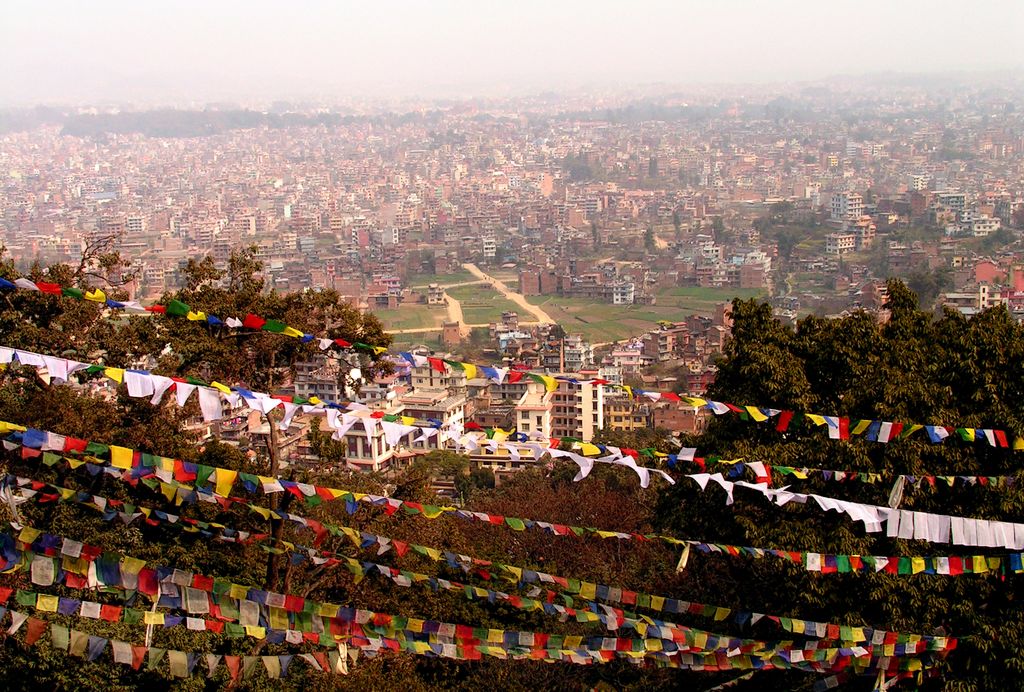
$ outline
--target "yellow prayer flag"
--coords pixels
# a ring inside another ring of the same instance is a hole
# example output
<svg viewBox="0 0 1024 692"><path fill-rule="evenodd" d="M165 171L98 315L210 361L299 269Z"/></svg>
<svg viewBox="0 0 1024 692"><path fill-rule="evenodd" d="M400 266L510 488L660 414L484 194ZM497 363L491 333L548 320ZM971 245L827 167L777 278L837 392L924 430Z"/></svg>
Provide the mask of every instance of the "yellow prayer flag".
<svg viewBox="0 0 1024 692"><path fill-rule="evenodd" d="M460 363L464 370L466 375L467 379L472 379L476 378L477 374L477 366L473 364L469 363Z"/></svg>
<svg viewBox="0 0 1024 692"><path fill-rule="evenodd" d="M663 609L666 598L662 596L652 595L651 598L651 608L655 610L661 611Z"/></svg>
<svg viewBox="0 0 1024 692"><path fill-rule="evenodd" d="M321 603L319 613L320 617L332 618L337 617L338 610L341 609L339 605L328 603Z"/></svg>
<svg viewBox="0 0 1024 692"><path fill-rule="evenodd" d="M588 582L580 582L579 597L589 600L592 600L596 598L596 583Z"/></svg>
<svg viewBox="0 0 1024 692"><path fill-rule="evenodd" d="M57 612L59 597L50 595L40 594L37 597L37 601L36 606L37 610L44 612Z"/></svg>
<svg viewBox="0 0 1024 692"><path fill-rule="evenodd" d="M288 612L283 608L277 607L269 607L269 624L272 629L283 630L289 628Z"/></svg>
<svg viewBox="0 0 1024 692"><path fill-rule="evenodd" d="M247 635L259 639L263 639L266 635L266 630L263 626L245 625L245 631Z"/></svg>
<svg viewBox="0 0 1024 692"><path fill-rule="evenodd" d="M323 403L319 398L315 396L310 396L309 399L310 404L315 405L319 405Z"/></svg>
<svg viewBox="0 0 1024 692"><path fill-rule="evenodd" d="M89 570L90 562L84 559L65 555L63 557L61 566L64 571L83 576L87 576Z"/></svg>
<svg viewBox="0 0 1024 692"><path fill-rule="evenodd" d="M89 301L101 303L106 303L107 297L103 291L97 288L92 291L89 291L84 294L84 298Z"/></svg>
<svg viewBox="0 0 1024 692"><path fill-rule="evenodd" d="M206 321L207 317L206 313L202 311L190 311L186 315L187 321Z"/></svg>
<svg viewBox="0 0 1024 692"><path fill-rule="evenodd" d="M25 432L27 429L23 426L18 425L13 423L0 421L0 433L15 432Z"/></svg>
<svg viewBox="0 0 1024 692"><path fill-rule="evenodd" d="M502 643L504 640L504 630L498 629L489 629L487 639L488 642L498 643Z"/></svg>
<svg viewBox="0 0 1024 692"><path fill-rule="evenodd" d="M128 448L112 445L110 448L111 466L118 469L126 470L132 468L133 450Z"/></svg>
<svg viewBox="0 0 1024 692"><path fill-rule="evenodd" d="M29 527L23 527L18 536L19 541L26 544L31 544L42 534L41 530Z"/></svg>
<svg viewBox="0 0 1024 692"><path fill-rule="evenodd" d="M863 419L858 421L851 431L851 434L858 435L863 433L869 428L872 421Z"/></svg>
<svg viewBox="0 0 1024 692"><path fill-rule="evenodd" d="M645 639L644 642L645 649L648 651L661 651L663 647L662 648L662 643L663 643L661 639Z"/></svg>
<svg viewBox="0 0 1024 692"><path fill-rule="evenodd" d="M165 621L165 615L163 612L155 611L145 611L143 614L143 622L148 625L163 625Z"/></svg>
<svg viewBox="0 0 1024 692"><path fill-rule="evenodd" d="M270 519L270 510L266 508L252 504L248 504L249 509L261 515L265 519Z"/></svg>
<svg viewBox="0 0 1024 692"><path fill-rule="evenodd" d="M249 588L246 586L232 583L228 592L228 595L232 598L237 600L246 599L248 594Z"/></svg>
<svg viewBox="0 0 1024 692"><path fill-rule="evenodd" d="M804 417L810 420L817 425L821 426L826 424L825 418L821 415L817 414L813 414L807 413Z"/></svg>
<svg viewBox="0 0 1024 692"><path fill-rule="evenodd" d="M104 374L107 378L112 380L118 383L123 383L124 376L125 370L120 368L113 368L109 367L104 369Z"/></svg>
<svg viewBox="0 0 1024 692"><path fill-rule="evenodd" d="M563 640L563 645L567 648L576 649L581 647L583 639L581 636L566 636Z"/></svg>
<svg viewBox="0 0 1024 692"><path fill-rule="evenodd" d="M210 386L216 389L225 394L231 394L231 388L221 383L215 381L210 383Z"/></svg>
<svg viewBox="0 0 1024 692"><path fill-rule="evenodd" d="M302 338L305 334L301 331L289 326L290 327L286 327L282 334L294 338Z"/></svg>
<svg viewBox="0 0 1024 692"><path fill-rule="evenodd" d="M121 561L121 570L130 574L138 575L145 566L145 561L134 557L124 557Z"/></svg>
<svg viewBox="0 0 1024 692"><path fill-rule="evenodd" d="M596 445L589 443L582 443L580 446L581 453L585 456L596 456L600 454L600 449Z"/></svg>
<svg viewBox="0 0 1024 692"><path fill-rule="evenodd" d="M763 422L768 420L768 416L761 412L757 407L753 406L744 406L746 411L754 421L759 422Z"/></svg>
<svg viewBox="0 0 1024 692"><path fill-rule="evenodd" d="M221 468L217 468L216 473L215 491L217 495L226 496L230 494L232 486L238 475L238 471Z"/></svg>
<svg viewBox="0 0 1024 692"><path fill-rule="evenodd" d="M406 626L407 630L418 633L422 632L425 622L424 620L415 618L408 618Z"/></svg>

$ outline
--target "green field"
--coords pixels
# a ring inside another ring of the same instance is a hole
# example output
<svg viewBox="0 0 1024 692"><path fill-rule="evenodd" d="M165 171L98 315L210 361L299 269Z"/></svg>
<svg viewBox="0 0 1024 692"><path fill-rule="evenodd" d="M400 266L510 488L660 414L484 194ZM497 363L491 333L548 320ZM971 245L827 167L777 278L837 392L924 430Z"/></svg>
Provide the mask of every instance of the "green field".
<svg viewBox="0 0 1024 692"><path fill-rule="evenodd" d="M453 273L440 275L428 274L421 274L409 275L406 282L408 286L415 287L422 286L424 287L431 283L436 283L443 286L451 284L477 280L477 278L469 272L461 268Z"/></svg>
<svg viewBox="0 0 1024 692"><path fill-rule="evenodd" d="M692 314L711 315L717 304L731 301L733 297L749 298L764 295L763 291L752 290L676 287L663 289L658 293L657 304L621 306L593 302L585 299L544 296L528 297L531 303L540 306L569 333L580 333L592 343L602 343L616 341L639 335L654 328L659 320L679 321Z"/></svg>
<svg viewBox="0 0 1024 692"><path fill-rule="evenodd" d="M446 312L443 306L428 306L424 304L404 304L396 309L388 310L377 310L373 313L379 318L388 331L400 329L431 328L440 328L446 316Z"/></svg>
<svg viewBox="0 0 1024 692"><path fill-rule="evenodd" d="M462 307L464 319L467 324L483 324L500 321L502 313L506 311L512 311L523 312L518 306L506 299L493 289L485 285L457 287L447 291L448 295L460 301ZM521 315L521 319L526 320L530 317Z"/></svg>

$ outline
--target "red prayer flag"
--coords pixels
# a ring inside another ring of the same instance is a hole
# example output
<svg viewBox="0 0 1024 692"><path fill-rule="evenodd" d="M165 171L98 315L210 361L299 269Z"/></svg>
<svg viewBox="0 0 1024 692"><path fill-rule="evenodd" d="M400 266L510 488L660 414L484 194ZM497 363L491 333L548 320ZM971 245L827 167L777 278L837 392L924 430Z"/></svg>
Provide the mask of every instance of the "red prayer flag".
<svg viewBox="0 0 1024 692"><path fill-rule="evenodd" d="M62 291L60 285L52 283L38 281L34 282L41 292L57 295L61 295Z"/></svg>
<svg viewBox="0 0 1024 692"><path fill-rule="evenodd" d="M25 644L32 645L41 637L47 626L47 621L35 618L36 617L29 617L27 625Z"/></svg>
<svg viewBox="0 0 1024 692"><path fill-rule="evenodd" d="M146 646L132 646L132 661L131 665L134 670L138 670L145 659L148 649Z"/></svg>
<svg viewBox="0 0 1024 692"><path fill-rule="evenodd" d="M794 411L782 411L780 415L775 429L780 432L785 432L790 424L794 416Z"/></svg>
<svg viewBox="0 0 1024 692"><path fill-rule="evenodd" d="M240 658L237 656L224 655L224 660L225 664L229 671L232 680L237 680L238 678L240 666Z"/></svg>
<svg viewBox="0 0 1024 692"><path fill-rule="evenodd" d="M996 438L999 446L1005 448L1009 446L1005 431L997 429L993 431Z"/></svg>
<svg viewBox="0 0 1024 692"><path fill-rule="evenodd" d="M166 306L160 305L151 305L144 308L145 310L153 313L166 314L167 310Z"/></svg>
<svg viewBox="0 0 1024 692"><path fill-rule="evenodd" d="M243 327L251 329L261 329L266 324L266 320L249 312L243 320Z"/></svg>
<svg viewBox="0 0 1024 692"><path fill-rule="evenodd" d="M111 622L116 622L120 621L122 611L122 607L105 604L101 606L100 617L103 620Z"/></svg>
<svg viewBox="0 0 1024 692"><path fill-rule="evenodd" d="M428 357L428 362L431 368L432 369L442 374L446 374L446 367L442 359L437 358L433 357Z"/></svg>

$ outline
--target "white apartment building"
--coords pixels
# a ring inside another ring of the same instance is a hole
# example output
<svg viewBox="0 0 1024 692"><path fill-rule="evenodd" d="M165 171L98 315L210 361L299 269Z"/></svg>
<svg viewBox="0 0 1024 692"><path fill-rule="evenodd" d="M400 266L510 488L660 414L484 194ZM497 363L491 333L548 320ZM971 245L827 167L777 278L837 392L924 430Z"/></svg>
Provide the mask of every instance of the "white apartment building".
<svg viewBox="0 0 1024 692"><path fill-rule="evenodd" d="M860 219L864 212L864 205L862 196L858 193L854 192L841 192L833 195L831 199L831 221L839 223L855 222Z"/></svg>
<svg viewBox="0 0 1024 692"><path fill-rule="evenodd" d="M826 235L825 254L840 255L852 252L856 249L857 237L855 233L837 232Z"/></svg>

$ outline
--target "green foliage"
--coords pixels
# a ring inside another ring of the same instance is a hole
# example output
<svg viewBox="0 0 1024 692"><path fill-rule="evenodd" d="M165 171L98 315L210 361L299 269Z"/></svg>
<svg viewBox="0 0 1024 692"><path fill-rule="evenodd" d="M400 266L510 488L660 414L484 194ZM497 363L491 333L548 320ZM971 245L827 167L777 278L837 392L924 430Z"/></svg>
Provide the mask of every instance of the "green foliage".
<svg viewBox="0 0 1024 692"><path fill-rule="evenodd" d="M1015 437L1024 431L1021 407L1024 379L1017 364L1024 355L1024 330L1003 308L991 309L969 320L951 310L936 318L918 308L917 297L899 281L889 282L888 322L864 312L833 321L809 317L792 330L772 321L768 307L749 301L735 301L733 336L708 396L712 399L867 419L1002 428ZM825 577L773 560L730 561L717 596L765 612L788 610L816 619L923 633L948 633L962 637L960 645L939 668L946 689L994 690L1019 688L1017 662L1024 658L1024 630L1017 625L1022 613L1017 596L1019 577L998 575L954 578L923 575L854 574ZM795 422L787 432L721 415L698 442L703 452L793 466L903 474L957 474L1014 475L1019 468L1012 451L952 441L933 446L922 434L883 445L861 438L832 442L814 424ZM802 507L773 507L766 499L737 491L735 504L726 508L721 492L698 492L692 484L680 483L662 496L659 527L679 535L744 545L860 555L963 554L963 548L884 538L836 515ZM1024 493L1017 487L999 490L959 486L908 490L901 508L1014 521L1024 515ZM793 483L798 490L885 506L890 487L872 484L840 484L814 477Z"/></svg>

